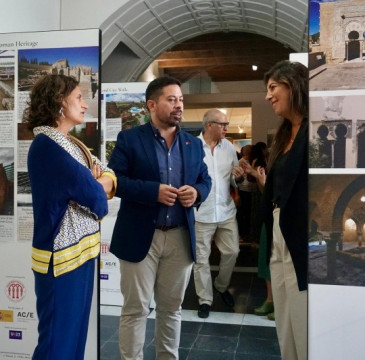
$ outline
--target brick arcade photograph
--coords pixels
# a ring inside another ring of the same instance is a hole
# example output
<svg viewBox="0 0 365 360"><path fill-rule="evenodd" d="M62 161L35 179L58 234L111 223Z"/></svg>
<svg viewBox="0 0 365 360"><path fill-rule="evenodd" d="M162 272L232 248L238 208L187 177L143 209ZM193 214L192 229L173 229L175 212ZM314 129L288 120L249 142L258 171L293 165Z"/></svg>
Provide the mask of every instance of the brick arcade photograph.
<svg viewBox="0 0 365 360"><path fill-rule="evenodd" d="M328 175L311 174L309 180L310 191L309 196L309 283L315 284L365 286L365 175L348 174Z"/></svg>
<svg viewBox="0 0 365 360"><path fill-rule="evenodd" d="M347 91L341 95L337 91L335 96L329 95L327 91L314 94L310 98L310 120L309 131L310 137L309 168L365 168L365 90L363 94L349 95Z"/></svg>

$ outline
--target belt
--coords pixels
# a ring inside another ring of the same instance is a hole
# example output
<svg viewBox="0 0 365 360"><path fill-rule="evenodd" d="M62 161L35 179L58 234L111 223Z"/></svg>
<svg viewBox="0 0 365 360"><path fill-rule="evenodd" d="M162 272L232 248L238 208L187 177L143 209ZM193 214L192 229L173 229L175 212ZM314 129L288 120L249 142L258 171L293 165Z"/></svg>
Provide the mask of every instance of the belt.
<svg viewBox="0 0 365 360"><path fill-rule="evenodd" d="M157 226L156 229L160 230L165 232L178 227L180 225L170 225L172 226L160 225L162 226Z"/></svg>

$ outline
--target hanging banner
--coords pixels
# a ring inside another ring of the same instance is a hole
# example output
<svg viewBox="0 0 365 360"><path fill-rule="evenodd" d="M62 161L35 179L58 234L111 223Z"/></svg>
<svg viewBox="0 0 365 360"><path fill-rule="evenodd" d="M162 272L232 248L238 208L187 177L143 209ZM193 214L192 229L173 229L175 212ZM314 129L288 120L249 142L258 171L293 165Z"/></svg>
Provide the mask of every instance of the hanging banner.
<svg viewBox="0 0 365 360"><path fill-rule="evenodd" d="M365 301L365 132L364 102L365 98L365 84L363 76L365 70L364 53L364 42L365 0L353 1L348 0L322 1L310 0L309 24L310 43L309 64L309 132L310 136L309 149L309 249L308 346L308 358L326 360L348 359L355 360L364 359L363 341L365 309L363 305Z"/></svg>
<svg viewBox="0 0 365 360"><path fill-rule="evenodd" d="M88 106L84 124L74 128L71 134L81 139L98 156L100 140L98 120L99 116L100 31L97 29L85 30L0 34L0 345L0 359L31 359L38 337L37 327L38 323L35 303L34 278L31 269L31 248L33 232L33 217L31 191L27 170L27 154L34 135L22 124L22 115L27 103L32 85L42 76L48 74L61 74L74 76L80 83L79 87ZM94 295L85 359L97 359L97 290Z"/></svg>
<svg viewBox="0 0 365 360"><path fill-rule="evenodd" d="M142 82L136 83L106 83L101 85L102 93L102 129L104 129L102 137L102 161L108 162L115 145L118 133L122 130L129 129L143 124L149 121L149 115L146 107L145 98L145 93L148 83ZM112 234L120 203L120 199L116 197L109 201L109 211L108 215L103 221L101 225L101 253L100 276L100 305L115 305L120 306L124 303L120 290L120 279L119 260L109 251Z"/></svg>

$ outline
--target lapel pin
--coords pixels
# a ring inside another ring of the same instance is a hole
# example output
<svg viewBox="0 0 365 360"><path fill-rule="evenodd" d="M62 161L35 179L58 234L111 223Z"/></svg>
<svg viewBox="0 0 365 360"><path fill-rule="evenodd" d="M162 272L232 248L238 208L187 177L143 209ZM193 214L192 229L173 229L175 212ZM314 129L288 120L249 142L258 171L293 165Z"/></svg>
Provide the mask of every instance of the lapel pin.
<svg viewBox="0 0 365 360"><path fill-rule="evenodd" d="M190 141L186 141L186 145L190 145Z"/></svg>

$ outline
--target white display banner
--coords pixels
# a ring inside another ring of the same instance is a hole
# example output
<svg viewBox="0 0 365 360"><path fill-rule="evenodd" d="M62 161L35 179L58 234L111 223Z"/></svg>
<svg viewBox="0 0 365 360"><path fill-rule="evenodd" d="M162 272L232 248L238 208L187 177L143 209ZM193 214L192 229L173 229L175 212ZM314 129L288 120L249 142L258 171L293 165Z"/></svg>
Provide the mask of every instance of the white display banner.
<svg viewBox="0 0 365 360"><path fill-rule="evenodd" d="M0 34L0 359L31 359L38 337L37 327L38 323L35 304L34 279L31 269L31 250L33 231L33 215L31 193L27 169L27 155L33 136L22 123L22 114L28 100L31 87L38 78L46 74L55 73L71 75L77 78L84 98L89 107L84 124L75 128L72 133L97 152L100 144L98 125L99 101L100 33L99 29L84 30L17 33ZM97 360L97 321L98 309L97 292L95 290L93 300L85 359Z"/></svg>
<svg viewBox="0 0 365 360"><path fill-rule="evenodd" d="M102 149L105 149L103 161L107 163L114 148L118 133L122 130L132 128L143 124L149 121L149 117L145 102L145 92L148 82L139 82L137 83L106 83L101 85L102 97ZM109 202L109 211L108 215L103 221L101 225L102 242L101 249L100 278L100 305L108 305L123 306L123 298L120 291L120 280L119 259L109 252L111 238L118 210L119 210L120 199L115 198Z"/></svg>
<svg viewBox="0 0 365 360"><path fill-rule="evenodd" d="M309 325L308 336L309 349L308 354L308 359L313 360L362 360L365 358L364 354L363 341L365 330L365 309L364 305L365 293L365 287L356 286L321 285L309 284L309 293L308 304L309 302L308 321Z"/></svg>

